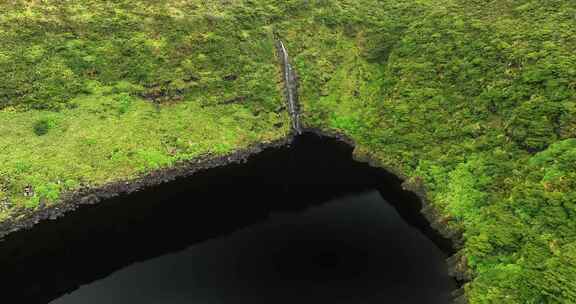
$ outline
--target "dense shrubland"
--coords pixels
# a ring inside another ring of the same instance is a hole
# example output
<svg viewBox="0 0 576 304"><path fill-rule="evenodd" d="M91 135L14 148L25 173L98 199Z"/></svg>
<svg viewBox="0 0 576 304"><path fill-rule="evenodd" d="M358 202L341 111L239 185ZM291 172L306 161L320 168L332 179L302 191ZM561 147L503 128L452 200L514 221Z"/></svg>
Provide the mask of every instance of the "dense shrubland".
<svg viewBox="0 0 576 304"><path fill-rule="evenodd" d="M98 184L163 167L207 153L223 153L255 141L267 140L287 134L287 118L282 109L272 37L274 30L285 40L299 72L305 125L340 130L358 141L357 154L369 154L384 166L408 177L410 182L425 187L428 197L449 226L464 233L463 262L474 279L464 287L471 303L576 303L576 2L565 0L409 0L231 1L118 1L113 4L96 1L16 1L0 4L0 109L0 197L33 208L41 201L55 202L61 192L75 189L81 184ZM22 188L33 184L37 193L31 198L23 197Z"/></svg>
<svg viewBox="0 0 576 304"><path fill-rule="evenodd" d="M448 225L465 233L464 262L475 279L465 287L471 303L576 303L576 59L576 3L571 1L524 1L334 1L329 5L320 6L300 22L291 23L285 31L301 75L306 124L310 126L334 128L351 136L359 143L358 154L369 154L384 166L409 177L411 182L422 185Z"/></svg>
<svg viewBox="0 0 576 304"><path fill-rule="evenodd" d="M63 192L123 179L128 179L202 155L219 155L251 144L270 141L285 136L289 127L280 92L272 29L268 24L274 15L261 8L238 1L177 2L173 1L104 1L69 0L65 1L3 1L0 7L0 218L12 216L24 208L30 209L57 202Z"/></svg>
<svg viewBox="0 0 576 304"><path fill-rule="evenodd" d="M272 43L269 30L265 26L267 16L246 11L246 7L232 4L197 4L184 2L176 4L164 1L119 1L114 4L97 1L48 1L42 4L28 1L14 1L15 4L3 4L3 14L0 20L2 46L0 50L0 70L4 71L0 84L0 108L8 107L58 110L67 107L75 107L72 98L80 94L91 93L94 81L101 85L113 85L119 90L160 103L201 96L210 98L205 104L213 104L242 95L252 107L270 111L278 106L269 96L273 90L255 82L269 69L273 69Z"/></svg>

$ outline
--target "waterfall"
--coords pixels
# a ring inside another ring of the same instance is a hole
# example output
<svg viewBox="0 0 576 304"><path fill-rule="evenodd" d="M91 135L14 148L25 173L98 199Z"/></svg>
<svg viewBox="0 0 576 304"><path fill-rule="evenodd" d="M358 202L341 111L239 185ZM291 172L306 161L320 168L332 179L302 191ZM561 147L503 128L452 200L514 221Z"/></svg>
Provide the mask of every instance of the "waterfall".
<svg viewBox="0 0 576 304"><path fill-rule="evenodd" d="M302 133L300 121L300 115L298 101L298 91L297 93L298 85L297 78L293 68L290 63L290 59L288 53L284 44L281 40L277 40L277 47L283 70L283 79L285 87L285 93L288 105L288 110L291 117L292 127L293 131L298 135Z"/></svg>

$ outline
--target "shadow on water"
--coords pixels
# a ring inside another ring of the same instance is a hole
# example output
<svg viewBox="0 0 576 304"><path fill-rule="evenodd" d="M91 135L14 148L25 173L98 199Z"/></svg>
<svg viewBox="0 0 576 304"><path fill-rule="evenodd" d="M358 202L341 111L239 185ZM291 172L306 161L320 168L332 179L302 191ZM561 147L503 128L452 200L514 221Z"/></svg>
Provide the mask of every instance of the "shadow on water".
<svg viewBox="0 0 576 304"><path fill-rule="evenodd" d="M219 303L440 303L447 303L456 285L448 276L444 260L449 243L433 233L418 212L418 200L414 195L401 190L399 180L383 171L351 160L351 147L335 140L304 133L292 147L268 150L254 156L246 164L236 164L210 170L138 193L106 201L94 206L87 206L56 221L41 223L30 230L11 234L0 246L0 268L2 272L2 298L18 299L15 303L35 304L100 303ZM399 206L401 219L392 205ZM393 205L386 204L379 192Z"/></svg>

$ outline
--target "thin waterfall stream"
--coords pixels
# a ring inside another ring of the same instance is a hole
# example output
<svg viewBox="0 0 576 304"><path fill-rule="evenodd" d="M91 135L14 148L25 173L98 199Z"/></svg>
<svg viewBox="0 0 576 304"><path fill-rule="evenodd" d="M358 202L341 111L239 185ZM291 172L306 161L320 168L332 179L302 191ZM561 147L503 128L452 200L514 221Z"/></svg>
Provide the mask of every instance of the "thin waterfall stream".
<svg viewBox="0 0 576 304"><path fill-rule="evenodd" d="M282 67L283 75L283 83L284 81L286 100L287 98L288 109L291 119L293 132L297 135L302 134L302 129L300 119L300 115L298 98L299 96L297 91L298 87L297 77L295 72L290 62L290 58L286 48L282 40L277 39L277 48L281 63Z"/></svg>

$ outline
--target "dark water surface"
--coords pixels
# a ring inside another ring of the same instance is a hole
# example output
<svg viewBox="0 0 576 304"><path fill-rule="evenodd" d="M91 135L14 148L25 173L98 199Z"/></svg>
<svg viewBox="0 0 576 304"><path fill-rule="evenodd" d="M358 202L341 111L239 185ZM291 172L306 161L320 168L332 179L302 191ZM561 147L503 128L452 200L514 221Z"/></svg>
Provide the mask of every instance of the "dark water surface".
<svg viewBox="0 0 576 304"><path fill-rule="evenodd" d="M398 180L385 172L351 161L351 148L331 140L305 135L291 148L264 152L246 163L212 170L147 191L84 208L59 220L38 225L32 230L13 234L0 244L0 265L3 281L0 289L5 299L13 298L12 303L92 304L99 303L155 304L302 303L450 303L450 293L457 285L448 276L445 261L448 243L430 231L417 211L419 206L415 196L400 189Z"/></svg>

